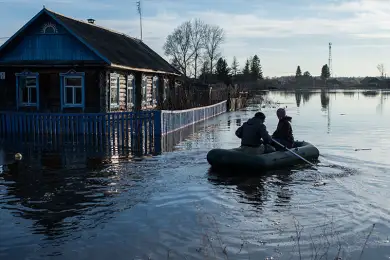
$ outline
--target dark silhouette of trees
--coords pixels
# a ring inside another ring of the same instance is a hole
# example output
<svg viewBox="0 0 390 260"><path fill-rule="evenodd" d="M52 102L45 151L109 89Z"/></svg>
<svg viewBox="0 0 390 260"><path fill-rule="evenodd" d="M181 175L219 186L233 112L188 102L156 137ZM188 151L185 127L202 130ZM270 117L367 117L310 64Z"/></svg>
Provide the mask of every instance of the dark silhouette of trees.
<svg viewBox="0 0 390 260"><path fill-rule="evenodd" d="M296 71L296 78L303 76L302 75L301 69L299 65L298 64Z"/></svg>

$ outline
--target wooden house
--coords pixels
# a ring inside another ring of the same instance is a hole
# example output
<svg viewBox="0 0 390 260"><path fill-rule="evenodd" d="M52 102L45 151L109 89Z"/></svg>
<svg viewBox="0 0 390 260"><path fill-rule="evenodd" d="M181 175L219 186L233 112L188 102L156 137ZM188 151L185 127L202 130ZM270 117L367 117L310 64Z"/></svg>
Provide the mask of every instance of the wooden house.
<svg viewBox="0 0 390 260"><path fill-rule="evenodd" d="M107 29L95 24L93 19L82 21L67 17L44 8L29 21L6 42L0 48L0 111L51 113L89 113L156 109L164 101L170 88L174 86L175 82L181 73L139 39L133 38L122 33Z"/></svg>

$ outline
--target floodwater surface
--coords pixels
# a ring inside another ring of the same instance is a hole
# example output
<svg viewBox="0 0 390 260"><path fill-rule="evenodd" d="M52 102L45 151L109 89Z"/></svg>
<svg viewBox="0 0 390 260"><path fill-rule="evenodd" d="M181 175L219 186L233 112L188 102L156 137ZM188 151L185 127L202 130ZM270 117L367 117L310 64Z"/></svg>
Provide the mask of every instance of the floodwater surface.
<svg viewBox="0 0 390 260"><path fill-rule="evenodd" d="M63 149L60 153L46 149L36 149L24 156L23 162L28 165L16 173L0 173L0 259L95 259L272 259L336 259L389 259L390 255L390 164L389 155L390 105L387 93L341 92L296 92L269 92L266 97L280 104L264 108L256 103L245 111L232 112L221 115L197 126L197 131L175 146L174 151L140 161L120 160L112 156L105 159L91 157L79 150ZM223 175L209 171L206 155L211 148L231 148L239 146L240 141L234 135L235 129L260 109L267 115L266 124L270 132L274 132L277 122L275 111L278 106L287 106L287 112L293 118L294 138L311 142L320 149L318 172L304 164L289 169L269 172L264 176L255 176L243 171ZM4 144L0 149L1 161L11 157L16 148ZM313 185L320 180L327 184L322 186Z"/></svg>

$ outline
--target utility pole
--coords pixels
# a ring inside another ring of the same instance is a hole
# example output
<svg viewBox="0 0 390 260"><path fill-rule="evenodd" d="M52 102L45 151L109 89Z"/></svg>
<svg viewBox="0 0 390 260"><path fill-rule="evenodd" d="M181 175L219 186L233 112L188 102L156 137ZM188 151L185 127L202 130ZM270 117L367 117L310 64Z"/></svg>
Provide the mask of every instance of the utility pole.
<svg viewBox="0 0 390 260"><path fill-rule="evenodd" d="M332 44L333 43L329 42L329 53L328 62L328 66L330 74L330 77L332 77L333 70L332 67Z"/></svg>
<svg viewBox="0 0 390 260"><path fill-rule="evenodd" d="M135 3L137 3L137 8L140 18L140 28L141 42L143 38L142 35L142 15L141 4L141 0L139 0Z"/></svg>

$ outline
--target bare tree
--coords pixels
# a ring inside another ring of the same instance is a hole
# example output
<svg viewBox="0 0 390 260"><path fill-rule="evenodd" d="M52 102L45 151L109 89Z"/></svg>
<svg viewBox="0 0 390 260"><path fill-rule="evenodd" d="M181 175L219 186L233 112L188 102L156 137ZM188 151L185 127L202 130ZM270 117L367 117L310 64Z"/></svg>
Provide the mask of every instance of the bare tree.
<svg viewBox="0 0 390 260"><path fill-rule="evenodd" d="M175 65L185 76L198 76L199 65L206 59L208 60L210 74L212 73L217 60L221 57L220 46L224 40L224 30L218 26L206 24L199 19L195 19L193 22L189 21L185 22L179 26L168 36L164 45L164 53L171 59L171 63Z"/></svg>
<svg viewBox="0 0 390 260"><path fill-rule="evenodd" d="M239 68L239 64L235 56L234 55L233 60L231 67L232 72L234 76L236 76Z"/></svg>
<svg viewBox="0 0 390 260"><path fill-rule="evenodd" d="M216 25L208 25L205 31L204 46L207 57L208 56L210 63L210 72L212 73L215 66L214 61L218 60L221 56L221 54L219 51L221 45L224 41L225 37L224 30L218 26Z"/></svg>
<svg viewBox="0 0 390 260"><path fill-rule="evenodd" d="M380 64L379 65L378 63L377 68L380 73L381 78L384 78L385 76L385 68L383 63Z"/></svg>
<svg viewBox="0 0 390 260"><path fill-rule="evenodd" d="M170 56L173 63L177 65L182 73L183 73L186 77L188 73L188 69L192 59L193 59L194 53L191 43L192 27L191 22L185 22L175 29L172 34L168 35L168 36L164 45L164 49L165 55Z"/></svg>
<svg viewBox="0 0 390 260"><path fill-rule="evenodd" d="M204 43L205 31L207 27L206 24L199 19L195 19L192 24L191 42L191 46L194 53L194 66L193 64L194 70L194 74L195 78L197 78L198 64L199 58L201 57L201 53L204 46Z"/></svg>

